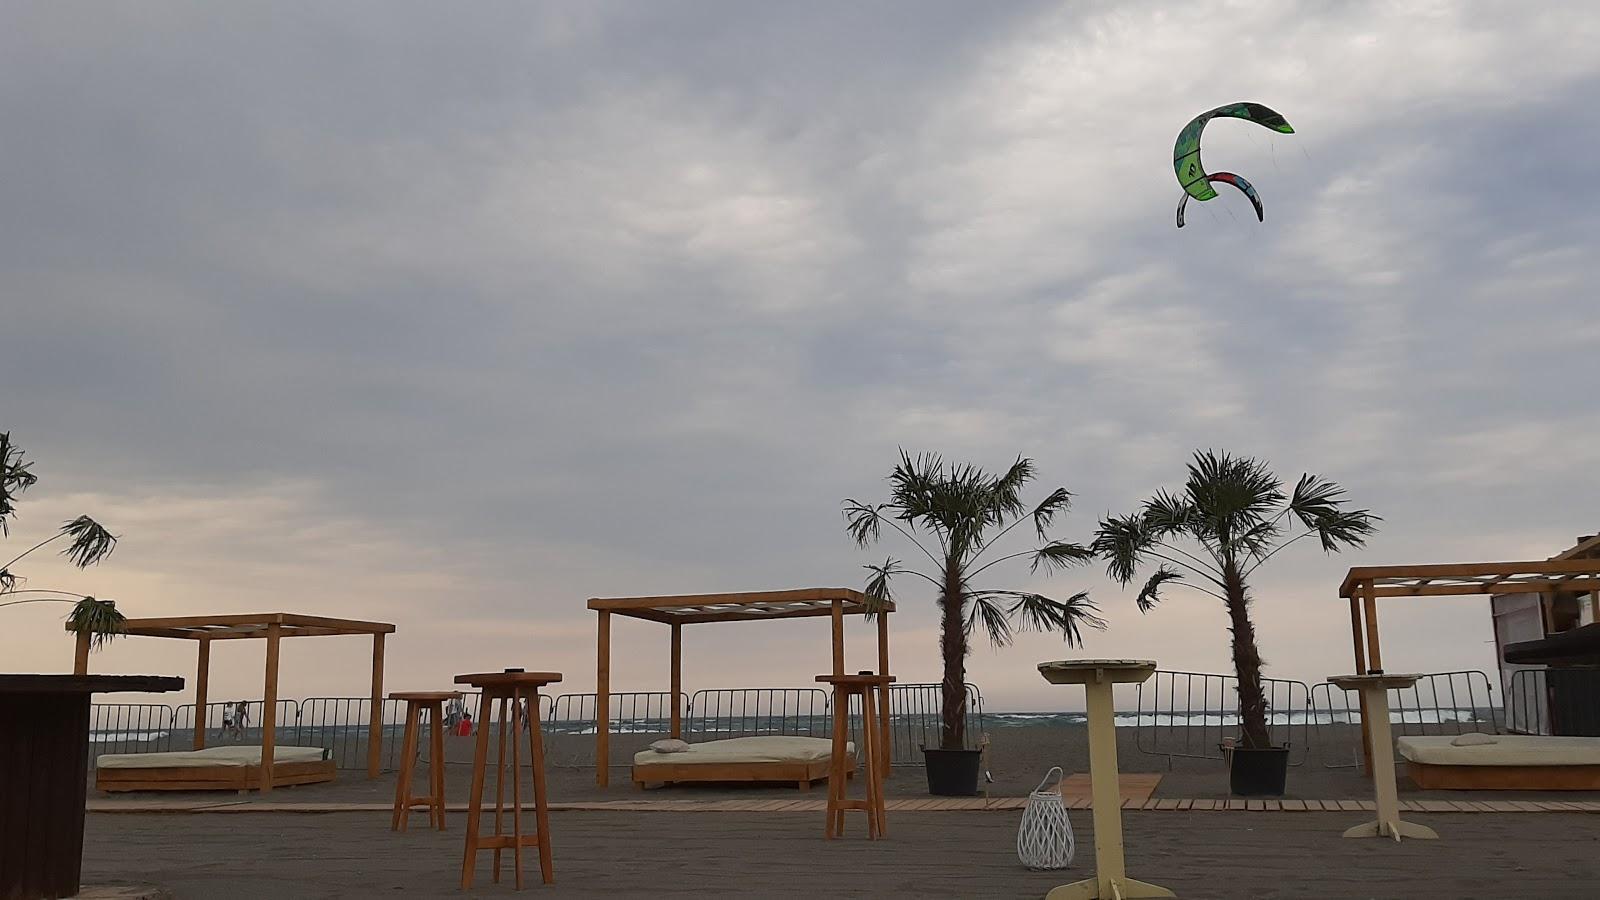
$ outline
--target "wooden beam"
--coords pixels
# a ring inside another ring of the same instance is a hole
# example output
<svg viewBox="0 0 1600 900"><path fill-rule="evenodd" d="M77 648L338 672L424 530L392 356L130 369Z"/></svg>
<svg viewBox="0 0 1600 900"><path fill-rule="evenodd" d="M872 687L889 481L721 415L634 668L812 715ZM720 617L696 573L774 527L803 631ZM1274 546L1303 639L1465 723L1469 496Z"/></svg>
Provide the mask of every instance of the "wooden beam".
<svg viewBox="0 0 1600 900"><path fill-rule="evenodd" d="M587 604L589 609L618 611L628 609L659 609L701 606L711 604L737 604L759 602L784 602L845 600L855 604L865 604L869 601L864 594L849 588L804 588L789 590L616 598L591 598Z"/></svg>
<svg viewBox="0 0 1600 900"><path fill-rule="evenodd" d="M208 725L206 714L208 699L208 688L210 645L210 640L200 640L198 643L197 658L195 712L193 743L193 750L205 750Z"/></svg>
<svg viewBox="0 0 1600 900"><path fill-rule="evenodd" d="M75 638L74 675L86 675L88 671L88 664L90 649L90 635L86 633L78 633Z"/></svg>
<svg viewBox="0 0 1600 900"><path fill-rule="evenodd" d="M881 739L878 743L881 750L881 775L885 778L891 777L892 771L891 721L890 714L890 685L886 682L879 686L881 704L878 711L881 725ZM888 612L880 612L877 616L878 660L878 675L890 675Z"/></svg>
<svg viewBox="0 0 1600 900"><path fill-rule="evenodd" d="M1369 672L1382 671L1381 653L1375 590L1370 580L1360 588L1363 595L1363 606L1365 618Z"/></svg>
<svg viewBox="0 0 1600 900"><path fill-rule="evenodd" d="M170 629L243 626L264 628L272 624L296 626L317 627L334 629L328 633L347 634L391 633L396 629L392 624L285 613L234 614L198 616L131 618L125 622L130 634L144 633L146 629ZM289 634L287 629L280 634Z"/></svg>
<svg viewBox="0 0 1600 900"><path fill-rule="evenodd" d="M1473 578L1487 576L1499 576L1577 573L1600 575L1600 559L1558 559L1535 561L1465 563L1372 567L1354 567L1349 570L1341 586L1340 597L1349 597L1359 582L1395 578L1417 579L1424 578Z"/></svg>
<svg viewBox="0 0 1600 900"><path fill-rule="evenodd" d="M1363 629L1361 611L1361 601L1355 597L1351 597L1349 601L1355 665L1354 674L1367 674L1364 647Z"/></svg>
<svg viewBox="0 0 1600 900"><path fill-rule="evenodd" d="M272 791L275 760L276 705L278 692L279 658L281 638L280 633L281 625L275 624L268 627L262 720L262 750L260 791L264 794Z"/></svg>
<svg viewBox="0 0 1600 900"><path fill-rule="evenodd" d="M832 675L843 675L845 670L845 656L843 622L843 600L835 599L832 604L831 611Z"/></svg>
<svg viewBox="0 0 1600 900"><path fill-rule="evenodd" d="M664 614L669 622L682 622L686 624L700 624L722 622L749 622L772 621L797 618L828 617L833 615L832 604L809 609L772 612L727 611L674 614ZM843 611L847 615L865 614L865 610L852 608L846 604ZM617 613L621 615L633 615L630 613Z"/></svg>
<svg viewBox="0 0 1600 900"><path fill-rule="evenodd" d="M678 700L682 690L682 668L681 664L682 628L680 623L673 623L671 627L670 684L671 699L670 734L671 738L681 738L681 712Z"/></svg>
<svg viewBox="0 0 1600 900"><path fill-rule="evenodd" d="M609 780L609 704L610 682L610 611L603 608L598 610L598 629L596 699L596 782L599 787L607 787Z"/></svg>
<svg viewBox="0 0 1600 900"><path fill-rule="evenodd" d="M373 648L371 682L371 710L369 724L368 749L368 777L373 780L381 774L383 723L383 686L385 643L385 632L373 633ZM442 726L436 718L431 727L436 731ZM442 768L442 761L432 764Z"/></svg>
<svg viewBox="0 0 1600 900"><path fill-rule="evenodd" d="M1425 585L1380 585L1374 587L1375 596L1382 598L1435 596L1459 596L1522 593L1536 593L1553 590L1586 592L1600 585L1600 576L1584 575L1567 580L1543 579L1520 581L1493 581L1447 584L1432 583Z"/></svg>

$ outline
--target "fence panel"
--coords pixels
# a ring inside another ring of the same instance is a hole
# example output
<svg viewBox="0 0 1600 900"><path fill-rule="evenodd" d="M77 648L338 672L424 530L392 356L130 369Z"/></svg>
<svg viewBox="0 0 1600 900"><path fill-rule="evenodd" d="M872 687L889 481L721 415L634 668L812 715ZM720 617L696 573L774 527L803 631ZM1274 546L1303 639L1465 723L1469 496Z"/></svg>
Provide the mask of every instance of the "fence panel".
<svg viewBox="0 0 1600 900"><path fill-rule="evenodd" d="M697 740L717 740L744 736L771 735L827 737L831 735L831 712L829 691L821 688L734 688L698 690L691 696L685 732Z"/></svg>
<svg viewBox="0 0 1600 900"><path fill-rule="evenodd" d="M1135 745L1141 752L1159 756L1221 760L1223 738L1237 737L1239 724L1237 678L1230 675L1159 670L1137 688ZM1312 716L1311 689L1303 681L1263 678L1262 685L1268 709L1268 729L1273 745L1290 747L1290 765L1301 765L1306 759L1309 749Z"/></svg>
<svg viewBox="0 0 1600 900"><path fill-rule="evenodd" d="M1390 690L1389 695L1391 729L1395 736L1453 734L1481 731L1500 732L1500 713L1493 701L1492 683L1484 671L1470 670L1423 674L1412 688ZM1323 763L1330 768L1359 768L1363 757L1360 727L1361 720L1359 695L1326 682L1314 686L1312 693L1312 707L1319 745L1332 750L1342 744L1348 749Z"/></svg>
<svg viewBox="0 0 1600 900"><path fill-rule="evenodd" d="M564 767L586 767L595 765L595 735L597 728L597 695L592 693L558 695L551 700L544 719L547 765ZM614 692L609 695L608 721L611 735L612 766L630 765L633 753L642 748L626 737L632 735L652 735L665 738L670 732L670 720L674 696L671 692ZM688 695L680 693L675 696L679 711L686 723L689 704Z"/></svg>
<svg viewBox="0 0 1600 900"><path fill-rule="evenodd" d="M135 703L90 704L90 755L150 752L154 749L167 749L172 738L174 708L167 704Z"/></svg>
<svg viewBox="0 0 1600 900"><path fill-rule="evenodd" d="M939 747L943 730L941 683L913 683L890 685L890 733L891 765L920 766L925 764L922 747ZM986 730L983 699L978 686L968 683L966 689L965 729L967 747L976 747ZM856 734L859 711L854 709L850 718L852 739Z"/></svg>
<svg viewBox="0 0 1600 900"><path fill-rule="evenodd" d="M263 700L223 701L207 703L201 718L206 736L205 741L207 747L228 744L258 745L262 743ZM162 751L192 749L196 715L195 705L191 703L176 706L173 719L174 726ZM274 731L276 744L295 745L295 729L298 722L299 710L298 702L289 698L276 701ZM245 707L245 715L242 719L237 716L237 709L241 701Z"/></svg>

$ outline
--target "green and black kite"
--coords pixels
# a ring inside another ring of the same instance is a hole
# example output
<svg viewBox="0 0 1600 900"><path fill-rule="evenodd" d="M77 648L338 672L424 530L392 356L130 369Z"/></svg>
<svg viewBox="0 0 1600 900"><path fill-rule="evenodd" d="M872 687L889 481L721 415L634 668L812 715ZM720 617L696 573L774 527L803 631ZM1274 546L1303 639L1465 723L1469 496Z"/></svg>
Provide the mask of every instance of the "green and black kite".
<svg viewBox="0 0 1600 900"><path fill-rule="evenodd" d="M1174 171L1185 192L1177 211L1177 227L1183 227L1185 206L1190 198L1200 201L1210 200L1217 196L1212 182L1230 183L1244 192L1252 201L1259 220L1264 220L1263 209L1258 195L1251 184L1239 175L1223 172L1208 176L1200 160L1200 136L1211 119L1218 117L1230 117L1244 119L1284 134L1294 134L1294 129L1281 114L1261 104L1249 102L1226 104L1198 116L1183 128L1177 139L1174 150Z"/></svg>

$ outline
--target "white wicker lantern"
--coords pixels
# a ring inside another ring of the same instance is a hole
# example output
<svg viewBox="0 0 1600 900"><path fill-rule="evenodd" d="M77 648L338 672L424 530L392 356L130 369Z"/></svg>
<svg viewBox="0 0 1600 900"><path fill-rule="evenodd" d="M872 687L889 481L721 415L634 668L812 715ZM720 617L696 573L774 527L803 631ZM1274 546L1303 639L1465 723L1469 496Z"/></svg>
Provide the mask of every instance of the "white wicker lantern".
<svg viewBox="0 0 1600 900"><path fill-rule="evenodd" d="M1061 869L1070 866L1075 854L1075 840L1060 789L1062 771L1061 767L1053 767L1040 784L1030 795L1025 805L1017 839L1017 851L1019 859L1029 869L1042 870ZM1056 783L1047 790L1046 785L1053 777Z"/></svg>

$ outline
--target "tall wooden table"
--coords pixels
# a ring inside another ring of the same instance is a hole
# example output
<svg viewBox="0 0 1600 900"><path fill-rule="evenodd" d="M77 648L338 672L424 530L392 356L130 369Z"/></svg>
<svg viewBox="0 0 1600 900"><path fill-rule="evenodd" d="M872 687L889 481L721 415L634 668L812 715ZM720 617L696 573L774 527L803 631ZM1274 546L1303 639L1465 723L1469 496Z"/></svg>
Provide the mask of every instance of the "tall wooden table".
<svg viewBox="0 0 1600 900"><path fill-rule="evenodd" d="M1055 887L1047 895L1047 900L1138 900L1176 897L1170 890L1126 877L1112 687L1116 683L1138 684L1148 679L1156 669L1155 661L1132 660L1083 659L1038 663L1038 670L1052 684L1081 684L1085 687L1092 799L1096 877Z"/></svg>
<svg viewBox="0 0 1600 900"><path fill-rule="evenodd" d="M1359 691L1362 703L1364 731L1371 741L1366 746L1375 794L1377 819L1347 829L1342 835L1347 838L1378 837L1437 839L1439 835L1430 827L1400 820L1388 698L1388 690L1410 688L1422 677L1417 674L1386 674L1377 672L1363 675L1329 676L1327 680L1341 689Z"/></svg>
<svg viewBox="0 0 1600 900"><path fill-rule="evenodd" d="M463 865L462 889L471 889L478 851L491 848L494 853L493 882L500 881L502 849L512 850L516 888L523 888L521 853L524 846L537 846L543 883L553 883L553 861L549 835L547 794L541 726L538 713L539 689L562 680L561 673L508 670L503 672L457 675L453 682L478 687L481 693ZM497 703L501 727L496 766L496 795L494 836L479 837L490 728ZM520 756L522 728L528 728L537 834L525 836L522 831ZM512 834L503 834L506 740L511 738Z"/></svg>
<svg viewBox="0 0 1600 900"><path fill-rule="evenodd" d="M888 759L881 746L886 737L881 730L874 702L876 692L887 695L887 686L896 681L895 676L864 671L854 675L817 675L815 681L832 685L833 722L825 837L829 839L844 835L844 811L857 809L867 812L869 838L874 840L886 836L886 817L883 782ZM850 699L853 695L860 697L861 726L859 754L864 776L865 798L859 801L847 798L848 747Z"/></svg>
<svg viewBox="0 0 1600 900"><path fill-rule="evenodd" d="M392 813L392 831L407 831L411 809L424 805L429 811L429 825L445 831L445 766L443 705L445 701L459 699L462 695L456 691L419 692L391 692L388 698L406 702L406 720L399 771L397 777L395 804ZM411 791L419 743L420 719L423 712L428 713L430 734L430 758L427 796L414 796Z"/></svg>
<svg viewBox="0 0 1600 900"><path fill-rule="evenodd" d="M0 896L9 900L69 897L79 894L86 795L90 700L92 693L115 692L159 693L181 690L185 682L179 677L0 674Z"/></svg>

